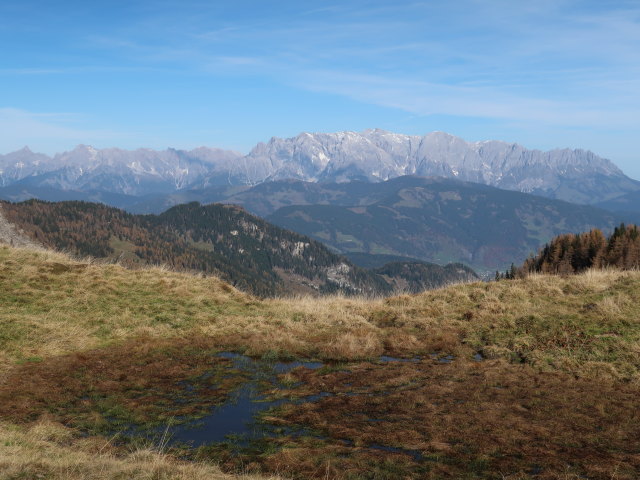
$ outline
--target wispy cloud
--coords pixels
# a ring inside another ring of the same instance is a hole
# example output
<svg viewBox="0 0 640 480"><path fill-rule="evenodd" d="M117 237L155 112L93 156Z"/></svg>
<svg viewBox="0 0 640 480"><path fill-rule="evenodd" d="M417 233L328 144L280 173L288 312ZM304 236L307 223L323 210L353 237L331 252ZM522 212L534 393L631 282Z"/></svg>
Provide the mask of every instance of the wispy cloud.
<svg viewBox="0 0 640 480"><path fill-rule="evenodd" d="M417 2L392 5L386 2L329 4L318 9L304 10L279 22L275 15L242 21L226 18L213 28L197 23L186 25L177 17L177 34L164 43L154 36L137 35L134 39L118 38L102 39L103 45L122 49L146 62L179 62L191 70L219 74L225 72L258 74L303 89L337 94L372 104L395 108L422 115L439 114L536 121L554 125L582 126L621 125L633 120L640 103L637 81L640 71L640 8L628 3L608 10L584 8L583 2L569 0L536 2L527 5L506 1L484 2L469 0L447 6L440 2Z"/></svg>
<svg viewBox="0 0 640 480"><path fill-rule="evenodd" d="M365 75L351 75L336 71L314 71L298 77L298 87L342 95L362 102L400 109L418 115L452 115L456 116L499 119L535 123L543 122L548 125L572 127L596 127L604 125L622 127L627 126L635 120L637 110L626 104L623 109L618 105L606 105L596 102L563 101L515 95L489 87L461 86L415 81L392 77Z"/></svg>

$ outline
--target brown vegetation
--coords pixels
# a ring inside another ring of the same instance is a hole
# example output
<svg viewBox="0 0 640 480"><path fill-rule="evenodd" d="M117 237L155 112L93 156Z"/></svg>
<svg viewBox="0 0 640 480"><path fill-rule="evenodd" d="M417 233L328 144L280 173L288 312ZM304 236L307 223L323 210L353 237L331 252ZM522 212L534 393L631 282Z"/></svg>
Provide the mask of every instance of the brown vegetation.
<svg viewBox="0 0 640 480"><path fill-rule="evenodd" d="M243 381L243 375L230 369L229 360L212 355L211 347L204 341L195 338L164 340L138 338L111 347L59 356L42 361L25 362L9 369L0 387L0 418L20 423L37 420L43 415L54 418L60 423L87 431L104 433L133 424L152 425L176 416L205 414L213 406L225 401L229 392Z"/></svg>
<svg viewBox="0 0 640 480"><path fill-rule="evenodd" d="M257 456L239 459L265 471L306 478L471 478L633 479L639 468L640 308L640 272L603 270L567 277L536 275L510 282L478 283L382 300L343 297L258 300L214 279L154 269L130 271L115 265L73 261L60 254L0 247L0 417L0 470L29 472L25 478L113 478L120 477L143 478L178 478L190 469L215 469L203 462L224 460L229 468L245 469L246 464L202 450L198 462L186 466L166 454L156 458L159 470L127 451L108 445L108 457L86 445L107 441L95 438L81 439L75 429L61 428L66 434L42 441L31 439L39 425L63 423L87 432L100 430L106 417L151 424L176 414L200 415L204 407L221 402L243 376L228 369L228 363L211 355L214 350L231 349L257 356L324 359L328 366L316 372L301 368L288 375L291 391L275 393L300 397L312 393L329 392L326 398L268 413L263 421L303 429L298 436L285 433ZM182 382L190 382L197 392L191 404L171 403L180 394ZM376 362L381 354L422 358L417 362ZM113 469L113 475L100 477L97 468ZM474 363L471 358L480 351L486 360ZM449 354L456 358L450 363L438 363ZM143 468L162 472L146 477ZM96 469L87 463L94 454Z"/></svg>
<svg viewBox="0 0 640 480"><path fill-rule="evenodd" d="M332 478L537 478L635 479L640 469L640 403L637 388L605 380L579 378L559 372L542 373L529 367L497 361L472 362L458 359L445 364L433 359L419 362L364 363L348 365L331 372L300 369L294 372L295 380L304 381L297 394L325 391L332 395L317 401L289 407L268 419L286 426L304 426L316 436L282 440L288 447L264 461L269 465L288 465L292 474L300 478L322 478L322 472L330 472Z"/></svg>
<svg viewBox="0 0 640 480"><path fill-rule="evenodd" d="M640 232L635 225L626 226L622 223L607 239L598 228L582 234L566 234L556 237L540 251L538 255L527 260L517 273L521 276L529 273L568 274L579 273L592 268L598 269L614 267L627 270L640 268Z"/></svg>

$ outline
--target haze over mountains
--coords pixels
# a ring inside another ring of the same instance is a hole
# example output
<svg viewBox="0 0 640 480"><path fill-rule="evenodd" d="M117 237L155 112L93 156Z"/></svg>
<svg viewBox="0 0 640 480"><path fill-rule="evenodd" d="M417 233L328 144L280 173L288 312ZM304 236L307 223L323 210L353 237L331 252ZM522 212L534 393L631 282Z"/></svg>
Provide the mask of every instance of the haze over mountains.
<svg viewBox="0 0 640 480"><path fill-rule="evenodd" d="M259 143L246 157L236 152L204 147L189 151L170 149L163 151L144 149L129 151L114 148L99 150L83 145L52 158L24 149L0 157L0 194L2 198L18 200L38 196L41 188L91 194L102 193L108 203L108 195L142 196L152 194L170 194L177 191L222 186L251 186L275 180L294 179L310 182L345 182L356 181L379 182L404 175L437 176L473 182L585 204L607 201L621 195L640 190L640 183L628 177L610 161L585 150L558 149L547 152L527 149L519 145L496 141L470 143L444 132L433 132L421 137L393 133L377 129L360 132L304 133L289 139L272 138L268 143ZM127 199L119 198L120 206Z"/></svg>

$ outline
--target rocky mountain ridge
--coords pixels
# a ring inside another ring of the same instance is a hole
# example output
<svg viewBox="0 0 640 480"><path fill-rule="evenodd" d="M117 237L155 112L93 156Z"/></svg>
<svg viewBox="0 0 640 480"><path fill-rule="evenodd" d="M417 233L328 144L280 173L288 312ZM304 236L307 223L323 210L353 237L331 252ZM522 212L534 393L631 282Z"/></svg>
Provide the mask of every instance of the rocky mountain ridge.
<svg viewBox="0 0 640 480"><path fill-rule="evenodd" d="M74 150L58 154L52 157L35 153L26 147L21 150L0 157L0 185L5 187L17 184L24 187L46 187L66 191L99 191L132 196L139 196L156 193L167 193L185 188L240 158L241 154L236 152L204 147L189 151L170 149L159 151L148 149L140 149L131 151L113 148L99 150L87 145L79 145Z"/></svg>
<svg viewBox="0 0 640 480"><path fill-rule="evenodd" d="M444 132L434 132L421 136L405 135L374 129L361 132L302 133L292 138L272 138L268 143L260 143L248 154L203 147L189 151L170 149L163 151L144 149L129 151L112 148L100 150L82 145L71 151L56 155L52 158L23 149L0 157L0 187L21 185L26 189L45 187L69 191L95 191L138 196L153 194L169 194L183 190L208 188L214 186L254 185L284 179L294 179L317 183L362 181L379 182L405 175L432 176L452 178L584 204L603 202L631 192L640 191L640 183L628 177L610 161L585 150L557 149L546 152L527 149L517 144L498 141L469 142Z"/></svg>
<svg viewBox="0 0 640 480"><path fill-rule="evenodd" d="M243 183L252 184L289 178L315 182L344 182L358 180L377 182L405 175L438 176L484 184L504 189L540 194L549 197L588 203L593 201L574 184L568 193L567 187L579 179L588 184L584 187L595 187L595 179L612 178L624 184L622 190L629 191L640 189L610 161L585 150L558 149L547 152L527 149L519 145L498 141L469 142L444 132L433 132L421 137L399 134L376 129L359 133L353 132L323 133L314 134L304 133L289 139L272 138L267 144L260 144L237 163L235 175L244 175ZM606 189L598 194L604 197L619 195L617 189Z"/></svg>

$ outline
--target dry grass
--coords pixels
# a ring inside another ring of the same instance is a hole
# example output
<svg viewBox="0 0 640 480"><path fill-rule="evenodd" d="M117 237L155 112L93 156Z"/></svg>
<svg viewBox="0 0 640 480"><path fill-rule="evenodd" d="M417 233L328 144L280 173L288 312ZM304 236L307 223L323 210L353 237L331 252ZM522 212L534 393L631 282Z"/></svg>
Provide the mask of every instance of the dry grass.
<svg viewBox="0 0 640 480"><path fill-rule="evenodd" d="M249 475L230 475L222 473L218 467L206 463L182 462L163 452L161 446L152 446L123 453L121 449L114 449L108 440L96 437L83 439L77 439L73 432L59 424L43 421L26 428L4 424L0 424L0 480L29 479L68 480L72 479L93 480L121 479L152 480L192 480L196 479L219 480L275 480L280 477Z"/></svg>
<svg viewBox="0 0 640 480"><path fill-rule="evenodd" d="M254 302L252 298L236 290L216 278L205 278L175 273L159 268L131 271L118 266L76 261L57 253L0 247L0 300L2 304L0 315L0 344L2 348L0 365L36 357L45 357L89 349L118 340L145 335L161 338L179 336L197 326L218 323L222 318L246 312Z"/></svg>
<svg viewBox="0 0 640 480"><path fill-rule="evenodd" d="M524 455L560 459L546 478L571 478L576 472L561 469L560 462L585 462L571 438L584 435L590 463L580 470L595 478L634 478L628 472L639 464L624 444L633 446L638 420L623 411L638 411L636 399L640 382L640 272L592 271L573 277L533 276L522 280L457 285L421 294L382 299L332 297L259 300L218 280L155 268L130 271L119 266L72 260L61 254L0 246L0 387L6 400L20 401L21 414L14 408L13 422L25 425L60 401L55 414L58 420L73 410L73 372L82 371L83 381L135 407L119 388L135 389L137 377L167 371L171 380L201 372L198 355L180 360L180 369L159 353L192 344L199 349L233 349L253 355L307 358L360 362L353 368L373 403L363 404L339 395L318 405L287 414L283 421L313 426L335 439L351 439L358 451L346 450L355 460L351 463L342 460L343 446L309 440L265 459L264 464L273 471L318 478L362 477L369 467L373 478L398 478L398 471L419 476L407 455L372 452L364 447L372 443L415 448L430 455L450 455L459 465L478 460L477 472L487 465L506 469L509 478L528 478L511 459ZM34 437L44 424L1 428L0 472L32 471L25 478L36 478L42 466L45 478L178 478L227 478L207 464L182 464L167 456L145 451L118 456L114 450L97 451L90 444L104 440L68 438L59 433L42 441ZM410 357L432 353L456 355L460 366L440 369L448 375L415 369L414 363L385 368L364 362L384 354ZM305 377L308 387L349 391L336 372L333 377ZM490 432L495 451L449 441L468 431L480 443L483 431ZM386 430L363 423L360 413L391 416ZM532 427L540 443L527 447L525 429ZM432 475L456 475L456 467L446 463ZM411 424L413 411L420 422L435 425L417 432ZM468 362L477 351L490 360L477 367ZM149 345L164 345L161 350L130 347L141 338ZM529 404L540 392L548 392L545 403ZM384 388L399 392L391 401L381 393ZM589 419L593 428L581 431L579 419ZM450 395L464 402L445 409ZM492 387L510 381L507 392ZM382 470L375 457L391 462ZM167 382L152 386L159 391L171 385ZM5 422L12 412L2 411ZM113 363L113 373L103 367Z"/></svg>
<svg viewBox="0 0 640 480"><path fill-rule="evenodd" d="M268 354L350 360L373 358L382 353L412 355L440 351L470 356L477 350L488 356L523 362L542 368L561 368L579 372L586 363L607 363L616 377L638 382L640 365L637 353L640 343L640 272L593 271L574 277L533 276L524 280L458 285L413 296L404 295L384 300L336 297L259 300L236 290L217 279L153 269L130 271L119 266L73 261L61 254L0 247L0 300L3 306L0 316L0 366L8 367L12 363L95 348L141 335L154 338L207 337L222 347L238 349L253 355Z"/></svg>

